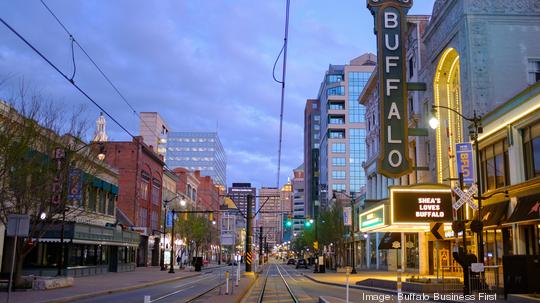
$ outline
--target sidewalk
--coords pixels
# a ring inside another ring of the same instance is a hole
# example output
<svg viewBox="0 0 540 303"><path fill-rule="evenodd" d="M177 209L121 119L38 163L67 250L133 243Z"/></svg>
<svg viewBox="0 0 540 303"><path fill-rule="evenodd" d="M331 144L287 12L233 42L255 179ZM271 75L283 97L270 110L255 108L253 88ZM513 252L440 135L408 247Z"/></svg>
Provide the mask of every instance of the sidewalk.
<svg viewBox="0 0 540 303"><path fill-rule="evenodd" d="M161 271L159 267L138 267L133 272L109 273L99 275L75 278L73 287L41 291L18 291L12 292L12 302L22 303L47 302L68 302L105 294L130 290L178 280L200 275L200 273L187 270L175 269L175 274L169 274L168 271ZM7 300L7 292L0 292L0 301L3 302Z"/></svg>

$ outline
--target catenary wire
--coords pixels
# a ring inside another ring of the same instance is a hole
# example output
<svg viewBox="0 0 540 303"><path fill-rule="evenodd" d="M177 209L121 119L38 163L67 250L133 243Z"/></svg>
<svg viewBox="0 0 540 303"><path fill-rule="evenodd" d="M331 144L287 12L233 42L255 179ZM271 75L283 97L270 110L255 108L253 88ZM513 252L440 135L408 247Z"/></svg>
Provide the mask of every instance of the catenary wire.
<svg viewBox="0 0 540 303"><path fill-rule="evenodd" d="M115 118L99 104L82 89L76 84L64 73L53 63L26 39L20 34L12 27L2 18L0 18L0 22L5 26L21 40L37 54L45 61L64 78L72 85L92 103L104 113L116 124L123 130L132 137L136 137L128 130Z"/></svg>
<svg viewBox="0 0 540 303"><path fill-rule="evenodd" d="M286 7L286 11L285 32L283 50L283 63L281 85L281 93L280 116L279 136L278 151L277 177L277 187L279 191L280 185L280 181L281 159L282 148L283 134L283 120L284 106L285 88L287 60L288 33L289 19L289 14L290 0L287 0Z"/></svg>
<svg viewBox="0 0 540 303"><path fill-rule="evenodd" d="M106 81L113 89L119 96L123 101L131 110L134 115L138 117L141 122L146 126L146 128L159 138L160 136L155 130L149 127L145 121L141 119L140 115L135 109L132 105L105 73L103 70L89 54L81 44L74 38L73 34L69 31L65 25L59 18L45 2L44 0L40 0L41 3L69 36L73 43L75 43L78 47L90 61L99 72ZM72 46L73 63L75 67L73 48L73 44Z"/></svg>

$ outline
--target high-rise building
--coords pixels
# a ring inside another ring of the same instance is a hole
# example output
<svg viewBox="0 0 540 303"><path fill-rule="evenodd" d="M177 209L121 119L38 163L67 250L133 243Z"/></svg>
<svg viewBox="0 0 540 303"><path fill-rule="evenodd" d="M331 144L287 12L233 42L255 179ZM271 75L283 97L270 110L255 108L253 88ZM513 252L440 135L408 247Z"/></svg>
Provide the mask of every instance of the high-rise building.
<svg viewBox="0 0 540 303"><path fill-rule="evenodd" d="M308 216L315 217L316 212L316 208L319 204L319 154L320 138L321 134L320 129L320 122L321 118L320 113L320 101L316 99L311 99L306 102L304 114L304 169L305 211Z"/></svg>
<svg viewBox="0 0 540 303"><path fill-rule="evenodd" d="M337 191L354 192L360 192L366 183L365 173L361 165L366 159L366 150L365 146L366 134L365 111L364 106L358 103L358 98L374 69L376 64L376 56L368 52L350 61L349 65L330 65L321 85L318 98L320 102L321 115L320 166L320 200L323 207L327 206L333 192Z"/></svg>
<svg viewBox="0 0 540 303"><path fill-rule="evenodd" d="M143 138L144 143L151 147L155 152L164 156L165 157L166 153L166 149L167 135L169 131L169 128L167 124L157 112L140 112L140 134Z"/></svg>
<svg viewBox="0 0 540 303"><path fill-rule="evenodd" d="M256 193L256 188L251 187L251 183L232 183L232 187L228 187L228 196L230 197L237 207L243 214L247 214L247 196L250 195L253 197L252 204L255 209Z"/></svg>
<svg viewBox="0 0 540 303"><path fill-rule="evenodd" d="M272 187L262 187L259 191L259 207L260 211L258 215L256 227L263 227L263 233L267 238L267 244L271 247L282 242L281 235L282 230L281 227L281 207L280 192L278 188Z"/></svg>
<svg viewBox="0 0 540 303"><path fill-rule="evenodd" d="M217 132L169 132L167 140L167 150L166 163L170 168L183 167L191 171L199 170L202 176L210 176L216 185L220 185L223 189L226 185L226 155Z"/></svg>
<svg viewBox="0 0 540 303"><path fill-rule="evenodd" d="M291 239L292 234L292 228L288 228L284 225L289 215L293 213L293 186L290 180L288 181L280 190L280 199L281 203L280 210L280 222L281 238L281 242L288 241Z"/></svg>
<svg viewBox="0 0 540 303"><path fill-rule="evenodd" d="M304 166L303 164L293 170L293 178L292 182L293 192L293 232L299 234L303 229L304 223L304 219L306 215L304 180Z"/></svg>

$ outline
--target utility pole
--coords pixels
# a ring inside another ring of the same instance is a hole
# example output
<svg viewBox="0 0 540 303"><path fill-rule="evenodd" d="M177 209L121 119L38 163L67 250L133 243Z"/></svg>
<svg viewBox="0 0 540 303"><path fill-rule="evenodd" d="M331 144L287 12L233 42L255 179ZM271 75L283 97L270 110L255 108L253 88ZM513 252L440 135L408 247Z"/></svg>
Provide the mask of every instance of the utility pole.
<svg viewBox="0 0 540 303"><path fill-rule="evenodd" d="M251 273L252 271L252 217L253 209L252 211L253 203L252 201L253 197L252 195L247 195L247 205L246 228L246 245L245 262L246 260L245 267L245 272L247 273Z"/></svg>
<svg viewBox="0 0 540 303"><path fill-rule="evenodd" d="M262 265L263 263L263 230L263 226L260 226L259 229L259 265Z"/></svg>

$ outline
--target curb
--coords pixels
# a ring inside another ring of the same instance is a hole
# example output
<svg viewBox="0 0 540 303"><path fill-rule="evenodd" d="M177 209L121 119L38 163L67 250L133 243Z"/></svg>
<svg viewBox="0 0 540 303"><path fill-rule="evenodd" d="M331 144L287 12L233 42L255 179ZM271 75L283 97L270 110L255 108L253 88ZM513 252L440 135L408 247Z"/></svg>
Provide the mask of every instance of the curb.
<svg viewBox="0 0 540 303"><path fill-rule="evenodd" d="M82 294L73 296L54 299L46 301L42 301L42 303L60 303L71 302L76 300L80 300L89 298L99 296L121 292L158 285L159 284L172 282L181 280L201 275L200 272L196 274L191 274L184 276L150 282L142 284L138 284L126 287L114 289Z"/></svg>
<svg viewBox="0 0 540 303"><path fill-rule="evenodd" d="M353 285L349 285L349 288L355 289L372 291L377 292L393 295L397 295L397 291L386 289L374 287L364 286ZM303 276L314 282L321 284L346 288L346 285L338 283L326 282L321 281L307 275L303 274ZM453 303L462 303L463 301L441 300L436 301L438 302ZM417 293L403 292L401 293L406 294L415 294ZM433 300L432 296L429 296L429 300Z"/></svg>
<svg viewBox="0 0 540 303"><path fill-rule="evenodd" d="M256 281L258 280L259 276L260 275L256 275L254 279L253 279L249 285L243 292L234 302L235 303L239 303L243 300L246 295L252 288Z"/></svg>

